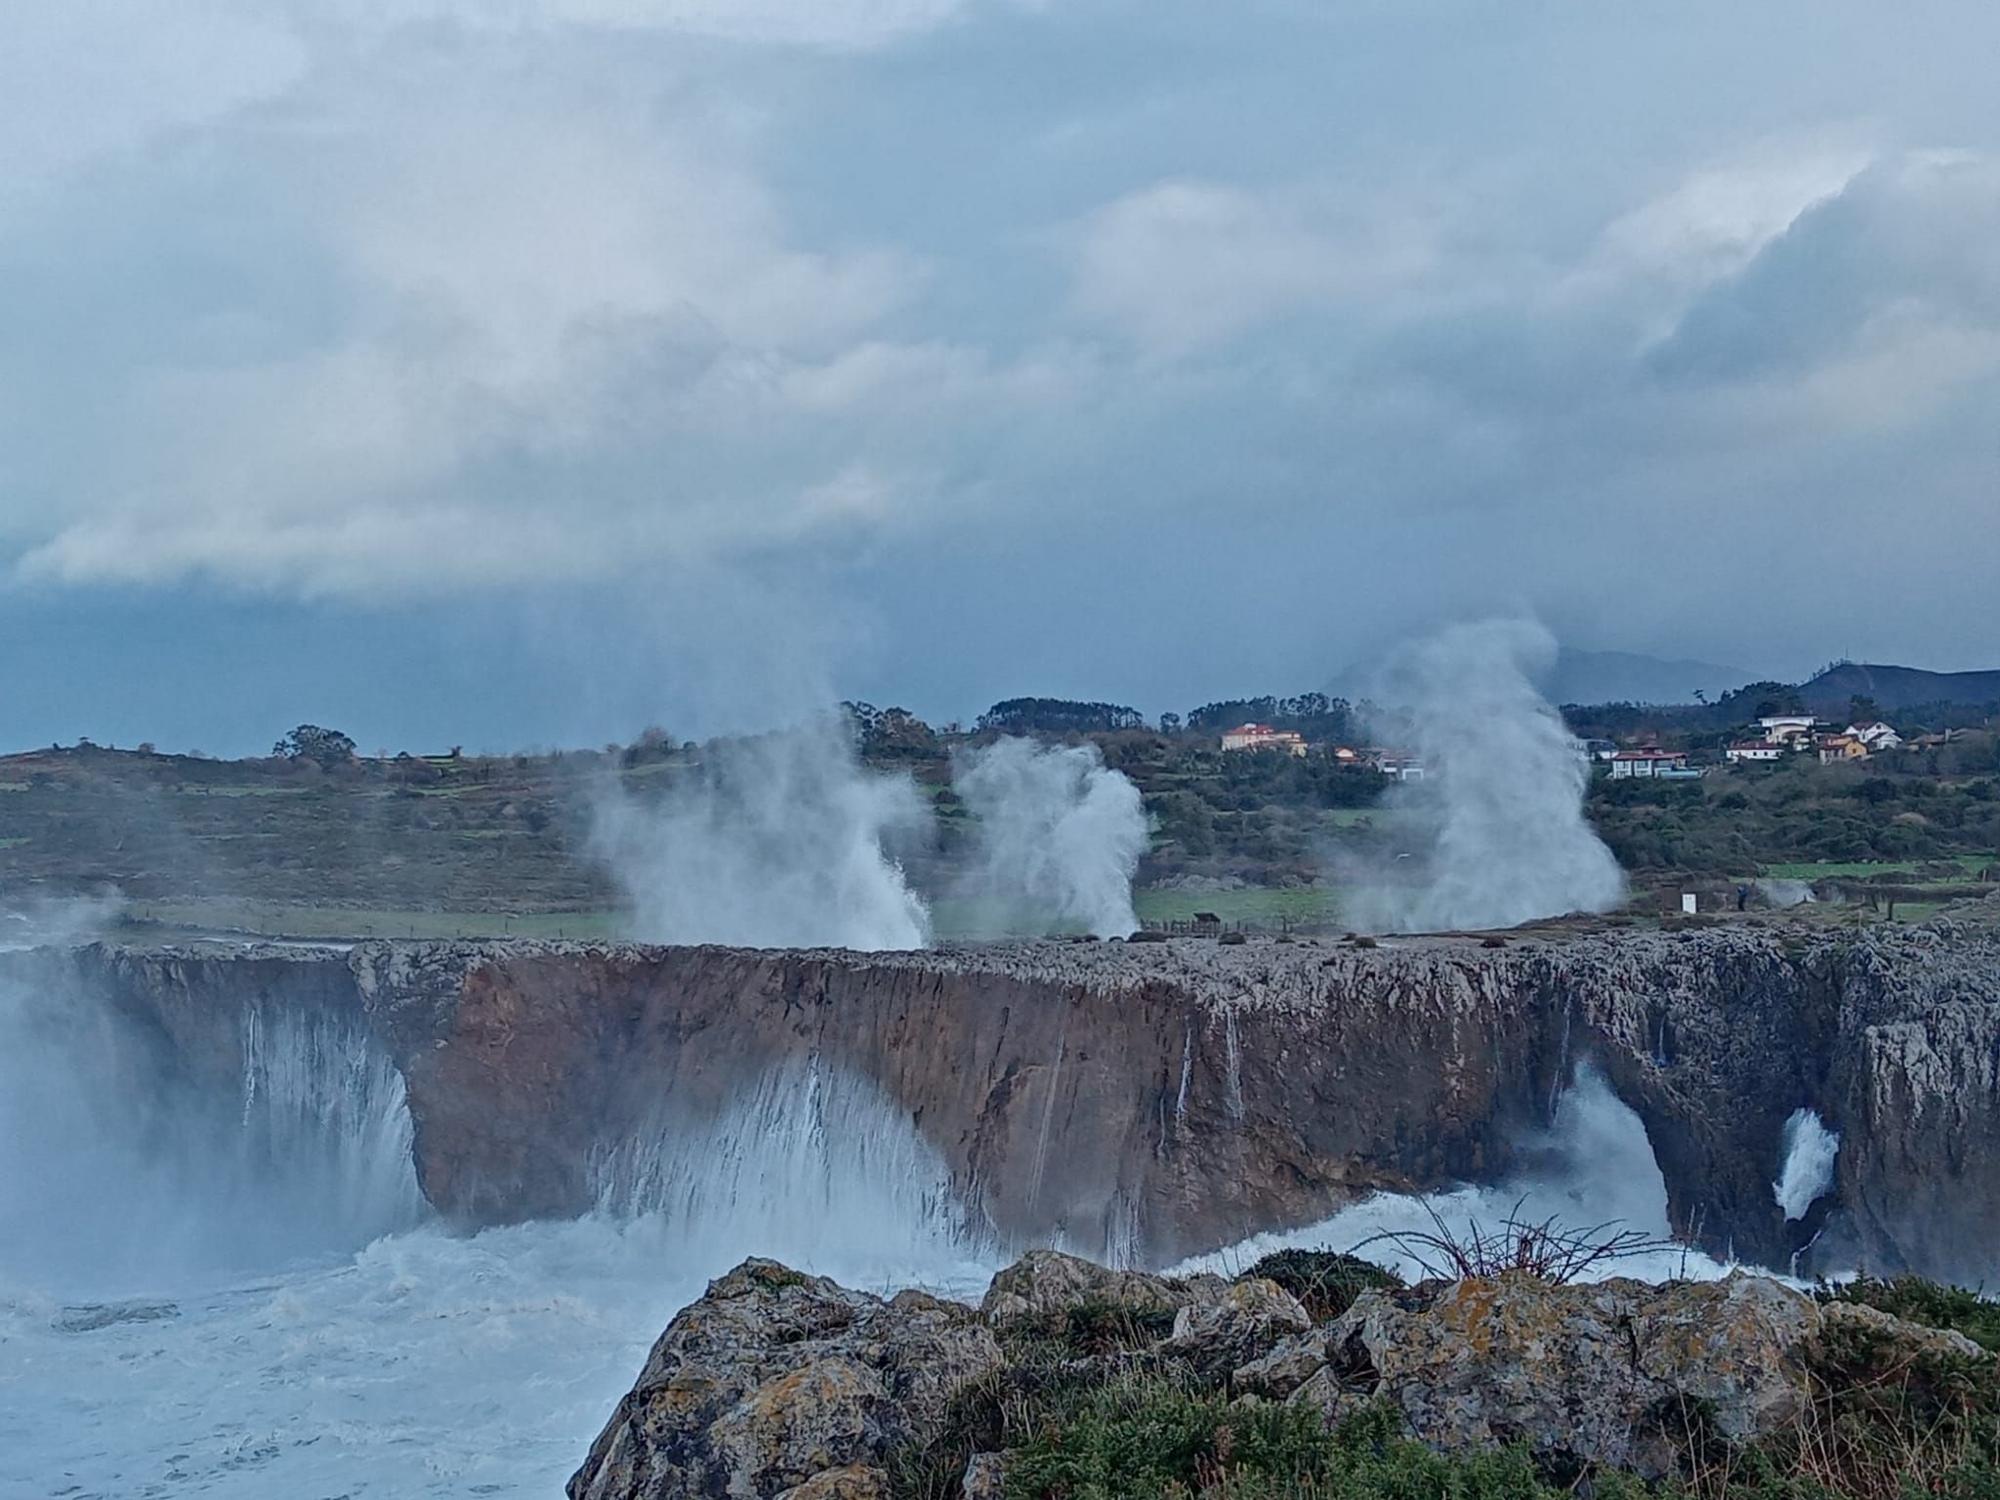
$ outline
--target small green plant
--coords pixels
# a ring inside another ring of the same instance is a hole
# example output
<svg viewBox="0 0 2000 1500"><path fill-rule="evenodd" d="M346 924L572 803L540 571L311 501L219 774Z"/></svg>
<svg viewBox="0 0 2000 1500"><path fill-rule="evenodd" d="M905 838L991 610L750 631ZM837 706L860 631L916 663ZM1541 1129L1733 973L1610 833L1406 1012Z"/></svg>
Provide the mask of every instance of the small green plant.
<svg viewBox="0 0 2000 1500"><path fill-rule="evenodd" d="M1399 1415L1385 1407L1366 1406L1331 1428L1311 1409L1272 1403L1242 1405L1159 1378L1137 1378L1109 1385L1060 1425L1050 1427L1010 1455L1007 1472L1008 1500L1356 1500L1556 1500L1570 1492L1547 1482L1524 1447L1447 1458L1406 1436ZM1640 1486L1612 1474L1600 1478L1595 1492L1606 1500L1641 1494Z"/></svg>
<svg viewBox="0 0 2000 1500"><path fill-rule="evenodd" d="M1242 1274L1246 1278L1270 1279L1296 1298L1317 1321L1329 1321L1347 1311L1362 1290L1399 1288L1405 1284L1394 1272L1353 1255L1324 1250L1287 1249L1263 1257Z"/></svg>

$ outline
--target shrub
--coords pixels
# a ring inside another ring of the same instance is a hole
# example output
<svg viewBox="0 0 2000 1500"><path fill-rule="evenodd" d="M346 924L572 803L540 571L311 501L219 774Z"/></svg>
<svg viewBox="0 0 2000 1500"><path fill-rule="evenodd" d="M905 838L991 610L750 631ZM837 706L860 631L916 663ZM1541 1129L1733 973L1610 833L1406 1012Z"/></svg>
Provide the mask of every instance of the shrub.
<svg viewBox="0 0 2000 1500"><path fill-rule="evenodd" d="M1673 1243L1607 1223L1572 1228L1553 1217L1535 1222L1519 1217L1520 1203L1492 1230L1473 1219L1462 1231L1446 1222L1427 1201L1424 1205L1433 1225L1429 1230L1384 1232L1356 1244L1356 1252L1377 1244L1391 1244L1433 1278L1444 1280L1486 1279L1508 1273L1524 1273L1556 1285L1564 1285L1614 1262L1674 1247Z"/></svg>
<svg viewBox="0 0 2000 1500"><path fill-rule="evenodd" d="M1849 1302L1868 1306L1925 1326L1955 1330L1991 1351L2000 1352L2000 1304L1974 1291L1943 1285L1914 1276L1880 1279L1863 1276L1841 1285L1821 1285L1815 1292L1820 1302Z"/></svg>
<svg viewBox="0 0 2000 1500"><path fill-rule="evenodd" d="M1221 1500L1556 1500L1570 1492L1544 1482L1525 1448L1447 1458L1404 1436L1397 1413L1370 1405L1330 1429L1312 1410L1283 1404L1238 1405L1167 1379L1142 1377L1114 1383L1010 1455L1007 1478L1009 1500L1184 1500L1195 1495ZM1604 1500L1641 1493L1614 1474L1595 1485Z"/></svg>
<svg viewBox="0 0 2000 1500"><path fill-rule="evenodd" d="M1405 1284L1394 1272L1353 1255L1323 1250L1287 1249L1263 1257L1243 1273L1244 1278L1268 1278L1295 1297L1317 1321L1328 1321L1344 1313L1363 1290L1396 1288Z"/></svg>

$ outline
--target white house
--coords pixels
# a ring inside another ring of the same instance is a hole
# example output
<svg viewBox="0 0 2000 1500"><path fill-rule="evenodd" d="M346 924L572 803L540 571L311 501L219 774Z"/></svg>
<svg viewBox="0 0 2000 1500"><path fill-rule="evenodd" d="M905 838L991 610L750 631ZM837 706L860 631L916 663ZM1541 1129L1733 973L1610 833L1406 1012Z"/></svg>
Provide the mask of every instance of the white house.
<svg viewBox="0 0 2000 1500"><path fill-rule="evenodd" d="M1848 726L1845 734L1863 744L1870 754L1896 748L1903 743L1902 738L1893 727L1884 722L1877 720Z"/></svg>
<svg viewBox="0 0 2000 1500"><path fill-rule="evenodd" d="M1687 755L1682 752L1673 752L1657 749L1619 750L1610 759L1610 776L1615 779L1626 779L1636 777L1651 777L1687 771Z"/></svg>
<svg viewBox="0 0 2000 1500"><path fill-rule="evenodd" d="M1728 761L1732 763L1742 763L1775 762L1789 752L1785 745L1769 740L1735 742L1728 746L1725 753Z"/></svg>
<svg viewBox="0 0 2000 1500"><path fill-rule="evenodd" d="M1763 731L1762 740L1783 743L1794 749L1810 748L1813 731L1818 721L1813 715L1778 715L1759 718L1759 723Z"/></svg>

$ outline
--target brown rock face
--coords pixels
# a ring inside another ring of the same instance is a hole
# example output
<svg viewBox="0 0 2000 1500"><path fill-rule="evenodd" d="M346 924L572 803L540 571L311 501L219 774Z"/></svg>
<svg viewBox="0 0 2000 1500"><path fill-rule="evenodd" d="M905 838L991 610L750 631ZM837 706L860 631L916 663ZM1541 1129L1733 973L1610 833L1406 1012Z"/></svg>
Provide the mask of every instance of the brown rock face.
<svg viewBox="0 0 2000 1500"><path fill-rule="evenodd" d="M1773 927L1518 938L1492 950L1469 938L1392 940L1373 950L1268 943L1016 944L897 954L515 943L366 945L349 953L214 948L0 955L0 971L106 998L122 1023L121 1064L226 1080L240 1064L244 1013L298 1005L360 1025L403 1073L423 1193L448 1218L466 1226L583 1212L606 1197L619 1151L702 1127L785 1068L867 1094L871 1137L906 1128L934 1155L971 1229L1007 1247L1055 1243L1120 1264L1163 1264L1271 1228L1315 1221L1372 1190L1417 1191L1502 1177L1580 1059L1592 1059L1643 1121L1667 1183L1672 1217L1709 1248L1783 1265L1800 1237L1772 1201L1787 1115L1811 1106L1843 1137L1826 1260L1979 1281L2000 1275L1989 1227L2000 1219L2000 902L1989 913L1890 932Z"/></svg>
<svg viewBox="0 0 2000 1500"><path fill-rule="evenodd" d="M702 1118L775 1063L805 1059L871 1085L940 1155L974 1223L1008 1246L1055 1242L1114 1261L1163 1264L1266 1228L1313 1221L1373 1190L1417 1191L1504 1175L1524 1128L1543 1124L1574 1063L1592 1059L1643 1121L1667 1182L1672 1218L1708 1248L1783 1266L1800 1238L1773 1202L1787 1116L1811 1106L1842 1134L1836 1214L1825 1245L1838 1258L1977 1281L1998 1270L1983 1226L2000 1216L2000 1148L2000 1088L2000 940L1989 917L1888 934L1741 928L1520 940L1494 951L1467 940L1412 940L1371 950L1270 944L1008 945L912 954L613 948L368 948L355 957L362 994L409 1076L423 1184L435 1203L470 1221L579 1210L593 1200L590 1160L603 1143L655 1128L663 1110Z"/></svg>

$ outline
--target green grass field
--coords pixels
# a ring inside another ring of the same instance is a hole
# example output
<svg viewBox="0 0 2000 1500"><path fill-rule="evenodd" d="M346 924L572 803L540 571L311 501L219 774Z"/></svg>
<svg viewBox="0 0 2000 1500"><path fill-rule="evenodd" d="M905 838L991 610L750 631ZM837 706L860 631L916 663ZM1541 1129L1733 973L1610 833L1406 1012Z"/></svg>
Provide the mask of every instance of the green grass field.
<svg viewBox="0 0 2000 1500"><path fill-rule="evenodd" d="M1769 877L1810 881L1825 878L1865 878L1875 875L1915 872L1919 864L1953 863L1961 867L1968 876L1975 875L2000 857L1990 853L1949 856L1927 861L1826 861L1779 863L1765 866L1764 873Z"/></svg>
<svg viewBox="0 0 2000 1500"><path fill-rule="evenodd" d="M338 940L380 938L448 939L516 936L545 939L611 939L620 935L620 915L611 911L528 913L448 911L191 899L170 901L133 901L124 908L125 921L149 937L197 936L204 933L252 934L270 938ZM1212 892L1142 889L1135 892L1135 909L1142 922L1190 921L1197 912L1212 912L1226 924L1247 923L1260 926L1329 927L1338 923L1334 892L1318 887L1252 888ZM973 910L962 903L935 902L932 913L935 935L946 940L971 936L975 931Z"/></svg>
<svg viewBox="0 0 2000 1500"><path fill-rule="evenodd" d="M1235 890L1209 891L1142 889L1134 892L1136 913L1143 922L1190 921L1198 911L1212 913L1226 923L1248 922L1262 925L1331 926L1338 922L1338 910L1334 892L1323 887L1249 887Z"/></svg>

